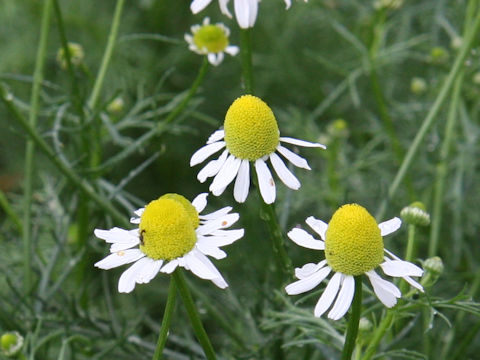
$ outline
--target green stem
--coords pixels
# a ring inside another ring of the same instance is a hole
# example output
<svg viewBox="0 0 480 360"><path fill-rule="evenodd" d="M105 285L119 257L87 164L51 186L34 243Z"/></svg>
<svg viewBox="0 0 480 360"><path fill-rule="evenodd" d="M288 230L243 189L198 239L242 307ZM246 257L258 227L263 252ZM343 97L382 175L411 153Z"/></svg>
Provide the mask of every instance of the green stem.
<svg viewBox="0 0 480 360"><path fill-rule="evenodd" d="M254 87L252 65L252 50L251 29L249 28L247 29L240 29L240 35L241 57L243 76L243 83L246 94L254 94Z"/></svg>
<svg viewBox="0 0 480 360"><path fill-rule="evenodd" d="M92 187L87 180L78 175L66 164L59 158L55 152L45 141L15 107L3 86L0 85L0 97L3 102L19 124L22 126L32 141L49 159L64 175L69 181L80 189L101 208L109 214L121 226L129 227L129 223L124 216L113 207L110 202L104 200ZM24 221L24 233L26 230L26 224Z"/></svg>
<svg viewBox="0 0 480 360"><path fill-rule="evenodd" d="M409 148L397 173L392 183L389 188L387 196L382 202L377 213L376 219L382 219L385 213L388 203L396 193L400 184L405 177L425 136L432 125L438 118L437 116L451 89L455 80L460 73L464 65L465 60L469 53L473 43L476 39L477 34L480 26L480 13L476 15L471 29L466 36L464 44L457 56L451 70L448 75L434 103L423 122L418 132Z"/></svg>
<svg viewBox="0 0 480 360"><path fill-rule="evenodd" d="M177 289L175 283L174 279L171 279L168 291L168 295L161 327L154 355L152 360L158 360L162 358L163 350L165 346L170 326L171 319L175 305Z"/></svg>
<svg viewBox="0 0 480 360"><path fill-rule="evenodd" d="M24 198L23 211L23 237L24 259L24 283L26 292L30 291L32 282L31 255L31 211L33 187L35 142L28 140L26 145L25 166ZM52 0L45 0L43 8L39 44L37 50L30 105L29 118L28 123L32 128L36 128L39 108L39 99L47 48L47 44L52 6Z"/></svg>
<svg viewBox="0 0 480 360"><path fill-rule="evenodd" d="M432 222L428 254L429 257L437 255L440 231L440 227L442 223L442 209L448 164L448 160L453 139L455 125L457 121L457 113L464 76L463 70L459 75L455 82L446 125L444 141L440 150L440 157L436 172L436 180L434 190L434 199L432 215Z"/></svg>
<svg viewBox="0 0 480 360"><path fill-rule="evenodd" d="M95 109L105 77L113 52L116 41L118 35L118 31L122 12L124 6L125 0L117 0L112 23L108 38L107 45L103 56L101 65L97 75L91 95L87 103L88 108L93 111Z"/></svg>
<svg viewBox="0 0 480 360"><path fill-rule="evenodd" d="M391 326L394 318L395 310L389 309L385 317L381 321L376 329L362 358L362 360L370 360L375 354L377 350L379 344L385 334Z"/></svg>
<svg viewBox="0 0 480 360"><path fill-rule="evenodd" d="M109 159L109 160L102 165L102 168L109 168L121 160L128 156L155 136L157 136L166 131L167 127L166 125L170 123L180 115L186 107L191 99L196 93L208 69L208 61L206 56L205 56L196 78L195 79L186 96L182 100L169 114L164 121L160 122L157 127L155 127L144 134L128 147Z"/></svg>
<svg viewBox="0 0 480 360"><path fill-rule="evenodd" d="M23 231L23 227L20 219L16 212L13 209L5 195L5 194L0 188L0 207L3 209L5 213L10 219L18 230L21 235Z"/></svg>
<svg viewBox="0 0 480 360"><path fill-rule="evenodd" d="M358 332L360 317L361 313L362 297L362 276L354 276L355 282L355 288L354 297L352 305L352 310L349 318L345 342L342 354L341 360L351 360Z"/></svg>
<svg viewBox="0 0 480 360"><path fill-rule="evenodd" d="M213 348L206 332L203 326L196 308L181 269L177 268L173 274L173 279L183 301L191 322L194 331L203 349L208 360L215 360L216 356Z"/></svg>

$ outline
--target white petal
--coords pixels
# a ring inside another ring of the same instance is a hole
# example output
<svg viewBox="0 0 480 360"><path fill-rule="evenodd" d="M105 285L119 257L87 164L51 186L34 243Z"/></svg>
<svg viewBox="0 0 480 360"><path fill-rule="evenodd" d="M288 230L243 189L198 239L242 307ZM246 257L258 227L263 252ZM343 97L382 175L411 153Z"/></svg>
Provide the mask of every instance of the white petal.
<svg viewBox="0 0 480 360"><path fill-rule="evenodd" d="M217 66L220 64L223 59L223 56L221 59L220 55L223 53L208 53L207 58L208 56L208 60L212 65Z"/></svg>
<svg viewBox="0 0 480 360"><path fill-rule="evenodd" d="M237 21L240 27L244 29L248 28L253 27L257 15L258 7L258 0L235 0L234 5L235 13Z"/></svg>
<svg viewBox="0 0 480 360"><path fill-rule="evenodd" d="M385 274L393 277L416 276L423 276L423 270L416 265L406 261L400 260L388 260L380 264L380 265Z"/></svg>
<svg viewBox="0 0 480 360"><path fill-rule="evenodd" d="M286 7L287 11L290 7L291 5L291 0L285 0Z"/></svg>
<svg viewBox="0 0 480 360"><path fill-rule="evenodd" d="M188 266L192 272L197 276L203 279L212 280L219 287L224 288L228 286L221 275L215 267L207 257L201 253L197 251L192 251L183 257ZM217 280L221 286L220 286L213 280ZM223 280L223 282L218 280Z"/></svg>
<svg viewBox="0 0 480 360"><path fill-rule="evenodd" d="M179 264L178 260L176 259L169 261L165 266L163 266L160 270L160 272L169 274L173 272Z"/></svg>
<svg viewBox="0 0 480 360"><path fill-rule="evenodd" d="M390 234L394 232L400 228L402 222L401 221L398 217L396 217L384 222L383 222L378 225L381 231L381 236L385 236Z"/></svg>
<svg viewBox="0 0 480 360"><path fill-rule="evenodd" d="M423 293L424 291L423 286L419 283L410 277L408 276L403 277L403 279L412 286Z"/></svg>
<svg viewBox="0 0 480 360"><path fill-rule="evenodd" d="M315 306L314 313L315 317L319 317L330 307L334 300L338 292L341 278L342 278L342 274L337 272L333 276L329 282L325 290Z"/></svg>
<svg viewBox="0 0 480 360"><path fill-rule="evenodd" d="M95 236L106 241L108 243L133 243L138 240L138 229L131 230L127 230L116 227L109 230L95 229L94 232Z"/></svg>
<svg viewBox="0 0 480 360"><path fill-rule="evenodd" d="M141 220L141 218L137 217L131 217L130 219L130 223L135 224L139 224Z"/></svg>
<svg viewBox="0 0 480 360"><path fill-rule="evenodd" d="M204 146L199 149L193 154L191 159L190 162L190 166L193 166L198 164L202 162L210 156L217 152L221 149L225 147L225 143L224 141L220 141L214 143L208 144Z"/></svg>
<svg viewBox="0 0 480 360"><path fill-rule="evenodd" d="M249 9L250 7L249 16L249 27L253 27L255 23L258 11L258 4L259 0L249 0Z"/></svg>
<svg viewBox="0 0 480 360"><path fill-rule="evenodd" d="M202 211L203 211L207 204L207 199L208 193L202 193L198 195L197 196L192 202L193 207L194 206L198 213L199 213Z"/></svg>
<svg viewBox="0 0 480 360"><path fill-rule="evenodd" d="M338 320L343 317L348 310L352 302L355 290L355 286L354 277L349 275L345 275L342 286L335 303L328 315L328 319L329 318L333 320Z"/></svg>
<svg viewBox="0 0 480 360"><path fill-rule="evenodd" d="M275 201L276 193L275 183L273 179L270 171L265 163L262 159L255 160L255 167L258 179L259 189L260 187L260 192L265 203L270 204Z"/></svg>
<svg viewBox="0 0 480 360"><path fill-rule="evenodd" d="M123 272L119 280L118 289L119 293L127 293L131 292L134 288L137 280L142 280L144 275L149 269L149 267L153 265L153 260L147 257L143 257L132 265L130 268Z"/></svg>
<svg viewBox="0 0 480 360"><path fill-rule="evenodd" d="M279 141L299 146L306 147L319 147L325 149L326 149L326 146L322 144L309 142L307 141L296 139L288 137L280 137Z"/></svg>
<svg viewBox="0 0 480 360"><path fill-rule="evenodd" d="M326 265L326 260L323 260L317 264L312 263L308 263L304 265L300 268L295 268L295 276L299 279L303 279L311 275L315 272L322 268L322 267Z"/></svg>
<svg viewBox="0 0 480 360"><path fill-rule="evenodd" d="M211 161L198 173L197 178L201 183L205 182L208 177L210 177L214 176L218 173L225 162L227 158L228 154L228 150L226 149L225 149L217 160L213 160Z"/></svg>
<svg viewBox="0 0 480 360"><path fill-rule="evenodd" d="M210 143L216 142L223 139L225 134L224 130L222 129L216 131L211 135L210 136L207 141L207 144L212 144Z"/></svg>
<svg viewBox="0 0 480 360"><path fill-rule="evenodd" d="M225 50L226 53L232 56L236 56L239 52L239 47L237 46L229 45L231 46L227 46L227 48Z"/></svg>
<svg viewBox="0 0 480 360"><path fill-rule="evenodd" d="M245 202L249 192L250 178L250 165L249 161L244 159L245 160L241 160L241 164L238 173L235 183L234 188L234 197L237 202L241 203Z"/></svg>
<svg viewBox="0 0 480 360"><path fill-rule="evenodd" d="M239 218L239 213L232 213L218 218L214 220L210 220L203 224L197 227L196 232L199 235L206 235L216 230L221 229L227 228L234 224Z"/></svg>
<svg viewBox="0 0 480 360"><path fill-rule="evenodd" d="M204 9L211 1L212 0L193 0L190 6L192 13L196 14Z"/></svg>
<svg viewBox="0 0 480 360"><path fill-rule="evenodd" d="M306 223L318 234L319 234L322 240L326 240L326 231L329 225L321 220L317 219L312 216L311 216L306 219Z"/></svg>
<svg viewBox="0 0 480 360"><path fill-rule="evenodd" d="M287 236L298 245L306 248L318 250L325 250L325 244L322 240L317 240L311 235L303 229L298 228L294 228L288 232Z"/></svg>
<svg viewBox="0 0 480 360"><path fill-rule="evenodd" d="M130 263L139 259L145 256L143 252L138 249L132 249L128 250L115 252L98 262L94 264L94 266L102 269L107 270L126 264Z"/></svg>
<svg viewBox="0 0 480 360"><path fill-rule="evenodd" d="M270 156L270 160L276 173L283 183L288 187L294 190L298 190L301 186L299 181L291 171L286 167L284 163L278 155L273 152Z"/></svg>
<svg viewBox="0 0 480 360"><path fill-rule="evenodd" d="M280 145L278 146L277 147L277 151L287 159L295 166L309 170L311 170L311 169L308 164L307 160L301 157L290 150Z"/></svg>
<svg viewBox="0 0 480 360"><path fill-rule="evenodd" d="M386 306L390 308L394 306L397 302L397 298L400 298L401 296L400 290L393 284L379 277L374 270L366 272L366 273L373 287L375 293L381 302Z"/></svg>
<svg viewBox="0 0 480 360"><path fill-rule="evenodd" d="M291 295L295 295L309 291L315 287L323 281L327 277L331 270L330 267L327 266L307 277L299 280L286 286L285 290L286 290L287 294Z"/></svg>
<svg viewBox="0 0 480 360"><path fill-rule="evenodd" d="M212 193L216 196L220 196L223 191L233 180L237 174L239 168L242 161L231 154L227 159L218 173L215 177L209 188Z"/></svg>
<svg viewBox="0 0 480 360"><path fill-rule="evenodd" d="M138 217L142 217L141 216L143 213L145 209L146 208L140 208L136 210L135 209L134 214L137 215Z"/></svg>
<svg viewBox="0 0 480 360"><path fill-rule="evenodd" d="M228 9L227 5L229 1L230 0L219 0L219 4L221 12L225 15L230 18L232 18L232 16Z"/></svg>
<svg viewBox="0 0 480 360"><path fill-rule="evenodd" d="M236 229L234 230L216 230L211 233L214 236L208 236L208 241L209 241L213 244L218 247L229 245L236 241L244 236L244 229Z"/></svg>
<svg viewBox="0 0 480 360"><path fill-rule="evenodd" d="M149 283L158 273L163 263L163 260L156 260L150 259L149 263L145 265L142 274L135 281L139 284L145 283Z"/></svg>
<svg viewBox="0 0 480 360"><path fill-rule="evenodd" d="M220 249L216 246L204 238L201 239L204 241L198 241L196 245L197 249L202 253L205 255L211 256L216 259L222 259L226 257L227 255L224 251Z"/></svg>
<svg viewBox="0 0 480 360"><path fill-rule="evenodd" d="M110 252L112 253L129 249L139 244L139 240L138 237L135 241L128 243L115 243L110 246Z"/></svg>
<svg viewBox="0 0 480 360"><path fill-rule="evenodd" d="M228 206L208 214L200 215L199 214L199 218L202 220L214 220L223 216L229 213L232 209L232 207Z"/></svg>

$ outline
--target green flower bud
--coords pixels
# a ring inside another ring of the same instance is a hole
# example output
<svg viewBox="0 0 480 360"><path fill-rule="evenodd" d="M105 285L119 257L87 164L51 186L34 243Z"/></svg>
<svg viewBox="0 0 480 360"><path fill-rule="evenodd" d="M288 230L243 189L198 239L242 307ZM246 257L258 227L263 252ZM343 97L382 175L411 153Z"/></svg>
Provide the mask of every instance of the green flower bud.
<svg viewBox="0 0 480 360"><path fill-rule="evenodd" d="M430 61L437 64L446 62L448 60L449 54L447 50L444 47L438 46L431 48L430 55Z"/></svg>
<svg viewBox="0 0 480 360"><path fill-rule="evenodd" d="M349 132L348 127L348 123L343 119L338 119L334 120L328 125L327 130L328 134L336 138L344 138L348 137Z"/></svg>
<svg viewBox="0 0 480 360"><path fill-rule="evenodd" d="M435 284L440 276L443 272L444 268L443 262L441 258L437 256L429 258L422 263L425 272L421 280L421 284L425 287L429 287Z"/></svg>
<svg viewBox="0 0 480 360"><path fill-rule="evenodd" d="M416 95L419 95L424 93L427 89L427 85L426 81L422 78L418 77L415 77L411 79L411 81L410 88L412 93Z"/></svg>
<svg viewBox="0 0 480 360"><path fill-rule="evenodd" d="M419 226L428 226L430 223L430 215L426 212L424 204L420 202L415 202L410 205L402 209L400 213L400 217L407 223Z"/></svg>
<svg viewBox="0 0 480 360"><path fill-rule="evenodd" d="M463 44L463 38L459 36L456 36L452 38L450 45L452 49L456 50L460 49Z"/></svg>
<svg viewBox="0 0 480 360"><path fill-rule="evenodd" d="M69 51L70 59L72 66L77 67L83 62L85 54L82 46L77 43L69 42L67 45ZM62 69L67 69L67 60L65 52L65 49L62 47L58 50L56 59Z"/></svg>
<svg viewBox="0 0 480 360"><path fill-rule="evenodd" d="M24 340L22 336L18 332L14 331L12 332L8 332L3 334L0 339L0 349L2 354L7 357L13 357L17 355L20 351L23 346Z"/></svg>
<svg viewBox="0 0 480 360"><path fill-rule="evenodd" d="M107 109L107 111L112 114L117 114L121 113L124 109L124 100L120 97L119 96L115 98L108 104Z"/></svg>

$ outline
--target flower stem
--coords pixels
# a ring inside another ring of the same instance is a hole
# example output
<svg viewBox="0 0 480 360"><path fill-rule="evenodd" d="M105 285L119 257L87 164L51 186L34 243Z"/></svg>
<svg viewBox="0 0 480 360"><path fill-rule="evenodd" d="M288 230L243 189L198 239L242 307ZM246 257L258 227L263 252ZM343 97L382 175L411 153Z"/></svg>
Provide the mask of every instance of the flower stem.
<svg viewBox="0 0 480 360"><path fill-rule="evenodd" d="M173 279L183 301L190 319L193 329L203 349L208 360L215 360L216 356L213 348L206 332L203 326L189 290L181 269L177 268L173 274Z"/></svg>
<svg viewBox="0 0 480 360"><path fill-rule="evenodd" d="M251 29L249 28L247 29L241 29L240 34L241 58L242 67L243 73L243 82L245 93L249 94L253 94L254 90L253 76L252 65L252 52Z"/></svg>
<svg viewBox="0 0 480 360"><path fill-rule="evenodd" d="M370 360L375 354L377 350L379 344L385 334L391 326L394 318L395 310L389 308L385 317L381 321L377 327L361 360Z"/></svg>
<svg viewBox="0 0 480 360"><path fill-rule="evenodd" d="M342 360L351 360L353 351L354 349L358 331L361 312L362 298L362 279L361 275L354 277L355 283L354 297L352 305L352 309L348 324L346 337L341 359Z"/></svg>
<svg viewBox="0 0 480 360"><path fill-rule="evenodd" d="M377 213L376 219L382 219L385 214L388 203L396 193L399 186L405 177L409 168L412 163L419 148L428 131L434 122L438 119L438 115L454 83L464 66L465 61L476 38L480 25L480 13L478 13L475 18L472 26L466 34L464 43L456 58L454 63L436 98L434 103L424 120L417 134L412 142L392 183L389 188L387 196L382 202Z"/></svg>
<svg viewBox="0 0 480 360"><path fill-rule="evenodd" d="M171 279L168 291L168 295L161 327L154 355L152 360L158 360L162 358L163 349L164 349L166 342L170 325L171 319L172 314L175 307L176 296L177 290L174 279Z"/></svg>
<svg viewBox="0 0 480 360"><path fill-rule="evenodd" d="M32 282L31 253L31 211L33 187L35 143L30 138L26 143L25 166L24 199L23 208L23 233L24 263L24 285L26 293L30 291ZM37 51L34 72L28 124L35 129L37 121L39 106L39 99L47 48L47 44L52 8L52 0L46 0L43 7L41 25L39 45Z"/></svg>

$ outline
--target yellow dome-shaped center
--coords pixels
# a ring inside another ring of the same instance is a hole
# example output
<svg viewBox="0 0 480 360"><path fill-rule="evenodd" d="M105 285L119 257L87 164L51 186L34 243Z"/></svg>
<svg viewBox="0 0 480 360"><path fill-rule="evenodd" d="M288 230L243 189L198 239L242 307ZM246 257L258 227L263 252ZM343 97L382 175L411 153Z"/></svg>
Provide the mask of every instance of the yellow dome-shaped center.
<svg viewBox="0 0 480 360"><path fill-rule="evenodd" d="M194 208L186 199L176 194L167 194L151 202L146 206L141 218L139 229L139 233L141 242L140 249L143 252L149 257L156 260L171 260L182 256L192 250L197 240L195 231L194 222L195 217L198 222L198 215L195 209L195 216L193 212L189 210L184 201Z"/></svg>
<svg viewBox="0 0 480 360"><path fill-rule="evenodd" d="M176 201L180 203L185 209L191 221L192 225L195 230L199 225L199 215L196 209L189 200L184 197L184 196L174 193L168 193L163 195L158 199L171 199Z"/></svg>
<svg viewBox="0 0 480 360"><path fill-rule="evenodd" d="M228 110L226 114L224 125L225 137L226 146L231 154L238 158L253 161L270 154L274 152L279 143L279 131L275 117L269 106L263 100L251 95L244 95L234 101Z"/></svg>
<svg viewBox="0 0 480 360"><path fill-rule="evenodd" d="M341 207L335 212L330 221L326 232L325 253L328 264L334 271L349 275L359 275L375 268L383 261L383 255L384 251L383 240L377 223L367 210L361 206L356 204L349 204Z"/></svg>
<svg viewBox="0 0 480 360"><path fill-rule="evenodd" d="M228 39L227 35L224 30L220 27L216 25L204 25L194 33L193 37L193 41L196 46L201 50L206 49L208 53L216 53L224 51L228 45Z"/></svg>

